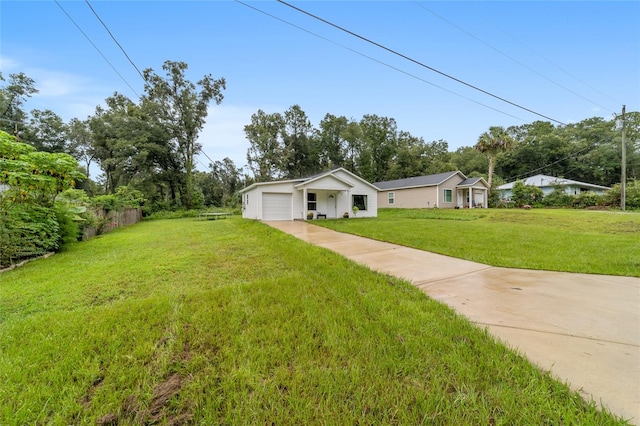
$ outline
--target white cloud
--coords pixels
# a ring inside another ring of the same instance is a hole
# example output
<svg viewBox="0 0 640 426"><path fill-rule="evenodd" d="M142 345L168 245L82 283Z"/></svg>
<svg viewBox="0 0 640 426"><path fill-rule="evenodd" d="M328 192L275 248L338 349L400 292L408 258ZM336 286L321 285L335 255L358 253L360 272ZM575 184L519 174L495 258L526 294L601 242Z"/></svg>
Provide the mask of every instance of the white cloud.
<svg viewBox="0 0 640 426"><path fill-rule="evenodd" d="M245 167L247 162L246 159L246 154L250 145L245 137L244 126L250 123L251 119L251 115L258 111L259 107L254 107L227 105L222 104L215 106L211 106L207 120L198 140L202 145L203 152L207 155L214 161L219 161L226 157L230 158L234 162L237 167ZM206 170L210 162L205 155L201 154L198 160L203 164L197 163L196 165L199 170Z"/></svg>
<svg viewBox="0 0 640 426"><path fill-rule="evenodd" d="M6 79L8 77L6 74L15 72L18 68L20 63L16 61L10 57L0 55L0 69L3 73L3 77Z"/></svg>

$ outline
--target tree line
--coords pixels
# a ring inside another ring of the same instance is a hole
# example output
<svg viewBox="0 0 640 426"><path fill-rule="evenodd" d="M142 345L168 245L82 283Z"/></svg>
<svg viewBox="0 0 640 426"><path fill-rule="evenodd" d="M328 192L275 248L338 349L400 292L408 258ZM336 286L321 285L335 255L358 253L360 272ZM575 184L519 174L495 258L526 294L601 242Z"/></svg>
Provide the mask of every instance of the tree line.
<svg viewBox="0 0 640 426"><path fill-rule="evenodd" d="M372 182L459 170L469 177L482 176L495 185L540 173L607 186L620 182L621 133L615 119L590 118L568 125L557 125L542 121L506 128L492 127L467 145L450 152L447 140L426 141L421 137L399 128L394 118L371 114L355 119L329 113L315 126L298 104L282 112L266 112L260 109L250 117L244 131L249 144L246 171L227 158L211 162L206 172L196 170L195 161L202 148L197 138L205 122L208 105L222 102L226 81L206 75L194 84L186 78L187 64L168 61L163 65L164 76L150 69L144 70L145 90L140 99L132 100L117 92L105 100L105 107L98 106L93 115L83 120L75 118L66 123L51 110L24 112L25 101L37 91L35 82L23 73L10 74L0 92L0 128L40 151L69 154L77 160L87 175L93 163L101 169L102 176L80 180L79 185L91 195L113 193L123 185L143 192L149 210L239 205L238 189L254 182L306 176L341 166ZM640 113L632 112L627 115L627 176L634 181L640 172Z"/></svg>
<svg viewBox="0 0 640 426"><path fill-rule="evenodd" d="M397 128L396 119L369 114L358 120L327 113L317 127L313 126L305 113L298 104L283 112L267 113L261 110L252 115L250 124L245 126L245 133L250 145L247 155L248 164L256 180L261 181L300 177L336 167L343 167L373 182L458 170L471 177L484 176L491 184L494 179L497 185L539 173L607 186L620 182L621 162L621 134L615 119L608 120L598 117L590 118L574 124L556 126L549 122L537 121L533 123L505 128L494 126L478 137L476 144L461 147L450 153L446 140L428 141ZM637 179L640 172L640 112L627 113L627 151L628 175L630 179Z"/></svg>

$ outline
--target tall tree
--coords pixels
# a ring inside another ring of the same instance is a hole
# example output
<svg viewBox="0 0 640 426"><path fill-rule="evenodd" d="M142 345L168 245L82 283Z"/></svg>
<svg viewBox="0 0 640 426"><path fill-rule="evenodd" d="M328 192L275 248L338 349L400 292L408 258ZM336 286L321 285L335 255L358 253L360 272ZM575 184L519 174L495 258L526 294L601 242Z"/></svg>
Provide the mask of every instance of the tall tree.
<svg viewBox="0 0 640 426"><path fill-rule="evenodd" d="M35 81L23 73L9 74L9 79L8 84L0 88L0 130L4 130L16 137L19 135L18 130L23 124L26 119L27 115L22 108L26 99L39 92L35 87ZM0 71L0 81L5 81L5 79Z"/></svg>
<svg viewBox="0 0 640 426"><path fill-rule="evenodd" d="M317 148L313 142L313 128L306 114L299 105L294 105L284 112L284 125L282 137L283 145L283 155L285 176L289 178L296 178L310 174L318 171L319 165Z"/></svg>
<svg viewBox="0 0 640 426"><path fill-rule="evenodd" d="M489 161L488 174L488 185L491 187L496 157L499 153L504 152L514 147L515 141L504 128L500 126L491 126L488 132L483 133L479 138L475 146L477 150L483 153L487 156Z"/></svg>
<svg viewBox="0 0 640 426"><path fill-rule="evenodd" d="M321 169L331 169L345 165L345 160L347 149L347 142L345 138L345 134L348 124L347 118L343 116L338 117L334 115L327 113L320 123L318 134L319 156L318 160Z"/></svg>
<svg viewBox="0 0 640 426"><path fill-rule="evenodd" d="M259 111L251 116L251 123L244 127L245 134L250 143L250 146L247 152L247 158L248 164L258 182L270 181L274 179L282 177L284 169L282 161L284 150L283 144L280 138L284 129L284 119L280 113L267 114L262 110L257 110Z"/></svg>
<svg viewBox="0 0 640 426"><path fill-rule="evenodd" d="M386 117L381 117L374 114L363 115L363 117L360 122L360 127L362 131L362 139L363 145L358 162L358 171L362 177L371 182L387 180L387 174L391 165L391 161L397 150L397 142L396 133L397 127L395 119Z"/></svg>
<svg viewBox="0 0 640 426"><path fill-rule="evenodd" d="M29 126L24 132L22 136L23 141L34 146L37 150L54 153L70 153L67 138L67 127L62 118L50 110L39 110L35 109L31 111L31 118L29 121Z"/></svg>
<svg viewBox="0 0 640 426"><path fill-rule="evenodd" d="M184 163L186 194L185 204L187 208L191 208L192 182L192 176L195 165L195 157L201 150L201 146L197 141L198 136L204 125L208 112L209 105L212 100L217 104L221 103L223 99L222 91L226 88L225 78L215 79L209 74L205 76L195 84L185 78L185 72L189 66L183 62L166 61L161 68L167 73L165 77L158 76L152 69L146 69L143 73L146 82L145 87L145 99L158 105L156 112L158 120L166 129L168 133L176 142Z"/></svg>
<svg viewBox="0 0 640 426"><path fill-rule="evenodd" d="M68 149L70 154L80 162L85 170L85 174L90 178L90 170L91 164L94 160L95 154L93 147L93 143L91 130L89 126L89 119L82 121L74 117L67 125L67 139L69 144Z"/></svg>

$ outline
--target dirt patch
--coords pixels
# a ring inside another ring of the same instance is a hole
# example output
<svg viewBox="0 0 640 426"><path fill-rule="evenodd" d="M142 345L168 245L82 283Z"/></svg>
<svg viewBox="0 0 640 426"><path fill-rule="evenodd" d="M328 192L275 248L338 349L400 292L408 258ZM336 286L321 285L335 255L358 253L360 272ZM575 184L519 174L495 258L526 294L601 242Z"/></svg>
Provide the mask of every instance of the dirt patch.
<svg viewBox="0 0 640 426"><path fill-rule="evenodd" d="M160 384L155 388L152 401L148 411L149 420L156 421L162 419L163 409L170 399L179 392L182 386L182 379L178 374L173 374L164 382Z"/></svg>
<svg viewBox="0 0 640 426"><path fill-rule="evenodd" d="M80 404L85 408L88 408L92 402L93 396L96 391L102 384L104 380L104 376L98 376L92 383L86 393L78 402Z"/></svg>
<svg viewBox="0 0 640 426"><path fill-rule="evenodd" d="M112 413L109 413L97 419L96 424L100 426L109 426L114 425L114 426L118 424L118 420L116 415Z"/></svg>

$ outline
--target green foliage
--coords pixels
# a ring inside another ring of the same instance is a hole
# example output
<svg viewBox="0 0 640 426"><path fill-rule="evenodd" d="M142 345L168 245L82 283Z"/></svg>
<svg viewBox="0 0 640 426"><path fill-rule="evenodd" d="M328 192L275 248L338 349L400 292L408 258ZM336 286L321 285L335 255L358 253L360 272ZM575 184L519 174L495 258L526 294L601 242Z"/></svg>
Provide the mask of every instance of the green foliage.
<svg viewBox="0 0 640 426"><path fill-rule="evenodd" d="M627 209L640 209L640 180L629 180L626 185L626 195L625 199ZM619 207L621 203L622 185L619 183L615 185L603 195L602 203L607 206L614 207Z"/></svg>
<svg viewBox="0 0 640 426"><path fill-rule="evenodd" d="M116 211L123 207L119 204L118 199L114 194L107 194L105 195L101 195L94 197L92 201L94 206L102 209L106 212Z"/></svg>
<svg viewBox="0 0 640 426"><path fill-rule="evenodd" d="M0 264L4 266L17 260L40 255L58 249L77 234L77 225L73 225L73 212L67 215L64 208L55 206L56 197L63 191L74 187L76 179L85 178L78 170L76 160L67 154L39 152L29 145L17 142L7 133L0 131L0 184L5 185L0 195L0 227L3 231L0 240Z"/></svg>
<svg viewBox="0 0 640 426"><path fill-rule="evenodd" d="M525 185L522 181L518 181L514 183L512 190L511 200L515 203L516 207L521 207L527 205L535 205L540 203L543 199L544 195L541 189L537 187L530 185Z"/></svg>
<svg viewBox="0 0 640 426"><path fill-rule="evenodd" d="M60 242L60 228L54 209L26 203L7 205L6 201L0 199L0 257L0 266L7 266L21 260L41 255L58 249Z"/></svg>
<svg viewBox="0 0 640 426"><path fill-rule="evenodd" d="M76 213L73 208L64 202L55 202L54 210L59 229L57 237L58 237L56 244L59 249L63 249L69 245L70 243L77 242L81 235L81 224L82 220Z"/></svg>
<svg viewBox="0 0 640 426"><path fill-rule="evenodd" d="M573 201L572 206L575 208L585 208L597 206L602 204L602 196L589 191L583 192L573 197Z"/></svg>
<svg viewBox="0 0 640 426"><path fill-rule="evenodd" d="M574 197L566 192L561 186L557 186L551 193L545 196L542 202L543 205L549 207L570 207L573 205Z"/></svg>
<svg viewBox="0 0 640 426"><path fill-rule="evenodd" d="M121 206L133 208L138 208L143 206L145 202L144 194L140 191L127 186L119 186L114 194L117 200L117 204Z"/></svg>

